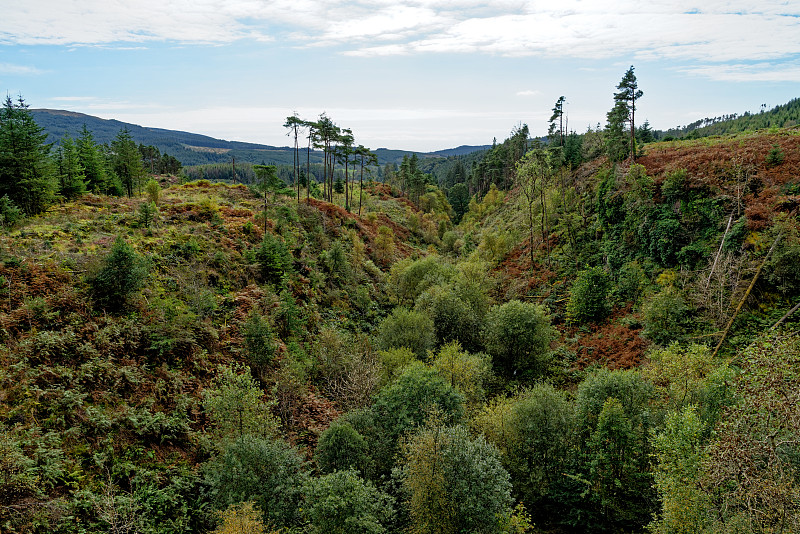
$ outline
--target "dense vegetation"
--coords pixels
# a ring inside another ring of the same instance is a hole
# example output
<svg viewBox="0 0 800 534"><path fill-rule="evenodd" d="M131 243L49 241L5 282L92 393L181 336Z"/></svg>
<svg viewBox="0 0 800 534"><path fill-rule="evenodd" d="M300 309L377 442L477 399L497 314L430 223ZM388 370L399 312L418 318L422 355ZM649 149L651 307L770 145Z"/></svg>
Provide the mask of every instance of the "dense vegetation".
<svg viewBox="0 0 800 534"><path fill-rule="evenodd" d="M336 187L336 175L320 164L320 182L305 188L296 164L286 183L273 165L255 165L246 183L183 182L146 165L153 153L140 149L123 129L106 149L87 134L52 151L22 102L7 101L0 119L0 475L0 528L4 532L645 532L797 532L800 528L800 348L798 324L800 245L800 138L796 128L686 141L645 142L632 127L637 90L630 70L615 97L608 127L576 140L560 133L564 99L555 104L549 143L530 140L523 125L469 166L454 156L443 180L412 155L375 181Z"/></svg>

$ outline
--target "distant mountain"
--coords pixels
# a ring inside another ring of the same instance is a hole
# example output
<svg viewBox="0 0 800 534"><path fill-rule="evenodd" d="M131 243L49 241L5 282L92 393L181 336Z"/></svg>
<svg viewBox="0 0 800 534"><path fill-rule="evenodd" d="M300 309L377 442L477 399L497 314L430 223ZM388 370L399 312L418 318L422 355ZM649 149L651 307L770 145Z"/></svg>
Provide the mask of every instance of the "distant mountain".
<svg viewBox="0 0 800 534"><path fill-rule="evenodd" d="M156 146L162 152L177 158L185 166L212 163L227 163L234 157L237 162L241 162L291 165L293 161L293 149L287 146L279 147L245 142L221 140L208 136L181 131L145 127L112 119L103 119L89 115L65 110L33 109L31 113L36 121L49 135L48 142L58 142L66 132L74 138L78 136L84 124L91 131L97 143L110 143L122 128L127 128L137 144ZM466 146L429 153L417 153L420 158L445 158L449 156L460 155L487 149L488 145L474 147ZM394 150L381 148L376 151L381 166L387 163L400 163L404 156L413 154L413 151ZM322 152L311 150L311 163L322 163ZM306 150L303 148L301 160L306 162Z"/></svg>

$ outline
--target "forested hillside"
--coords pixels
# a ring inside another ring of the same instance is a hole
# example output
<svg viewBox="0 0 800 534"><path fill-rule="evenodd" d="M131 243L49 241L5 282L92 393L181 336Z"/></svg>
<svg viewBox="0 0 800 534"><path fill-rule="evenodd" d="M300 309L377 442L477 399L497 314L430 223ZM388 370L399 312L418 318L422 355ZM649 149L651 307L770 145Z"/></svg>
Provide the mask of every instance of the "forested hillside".
<svg viewBox="0 0 800 534"><path fill-rule="evenodd" d="M721 137L655 142L632 124L637 90L630 68L604 130L562 133L558 101L547 140L531 140L525 125L481 155L443 157L439 173L413 154L370 178L333 137L317 167L295 158L288 173L270 165L251 165L246 184L183 179L148 167L148 153L120 134L106 151L87 133L52 152L24 103L7 100L0 119L0 523L1 532L272 532L553 533L800 532L800 251L800 129L773 129Z"/></svg>
<svg viewBox="0 0 800 534"><path fill-rule="evenodd" d="M140 126L115 120L108 120L80 113L62 110L34 109L30 111L34 119L48 135L48 142L58 143L65 134L74 138L79 136L84 126L93 133L95 139L99 144L110 143L121 130L126 129L138 144L150 145L178 159L184 166L229 163L233 160L241 163L260 164L291 165L293 160L293 149L288 146L281 147L212 138L208 136L173 130ZM380 148L375 151L381 165L388 163L399 164L404 156L409 156L414 152L394 149ZM488 148L484 146L462 146L456 148L423 154L422 157L439 158L470 153ZM311 162L321 163L322 153L312 148L309 155ZM308 150L302 149L302 161L306 160Z"/></svg>

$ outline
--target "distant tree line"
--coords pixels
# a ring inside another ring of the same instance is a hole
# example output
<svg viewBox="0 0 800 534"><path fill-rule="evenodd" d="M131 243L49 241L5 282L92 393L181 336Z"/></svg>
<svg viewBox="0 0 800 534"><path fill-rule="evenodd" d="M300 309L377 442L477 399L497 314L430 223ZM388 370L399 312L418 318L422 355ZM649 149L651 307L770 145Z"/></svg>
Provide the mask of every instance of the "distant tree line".
<svg viewBox="0 0 800 534"><path fill-rule="evenodd" d="M46 141L47 135L35 121L21 95L15 102L8 95L0 111L0 223L9 227L22 217L41 213L59 199L74 199L88 192L130 197L142 189L150 174L175 174L181 171L181 162L152 146L137 145L127 129L121 130L110 144L98 144L85 125L76 140L66 133L56 147Z"/></svg>

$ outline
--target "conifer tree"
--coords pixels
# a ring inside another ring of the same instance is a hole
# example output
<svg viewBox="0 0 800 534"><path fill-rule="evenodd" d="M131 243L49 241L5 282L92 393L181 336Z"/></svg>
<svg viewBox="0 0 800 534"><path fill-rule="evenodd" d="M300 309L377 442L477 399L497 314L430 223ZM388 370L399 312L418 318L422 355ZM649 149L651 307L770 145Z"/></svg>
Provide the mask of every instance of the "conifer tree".
<svg viewBox="0 0 800 534"><path fill-rule="evenodd" d="M633 66L631 66L625 74L616 88L620 91L614 95L615 104L611 111L607 114L608 122L607 130L609 134L607 141L609 156L612 160L621 161L626 153L630 155L631 162L635 159L636 148L635 127L635 119L636 101L643 96L643 92L639 89ZM629 137L625 141L624 128L627 123L629 127Z"/></svg>
<svg viewBox="0 0 800 534"><path fill-rule="evenodd" d="M558 137L558 146L564 146L564 129L563 122L564 112L563 108L565 101L565 96L560 96L552 110L554 114L550 117L548 135L549 143L553 143L555 137Z"/></svg>
<svg viewBox="0 0 800 534"><path fill-rule="evenodd" d="M134 189L140 186L144 173L142 162L139 150L130 133L127 128L123 128L112 142L111 147L113 158L112 158L114 170L118 176L128 196L133 197Z"/></svg>
<svg viewBox="0 0 800 534"><path fill-rule="evenodd" d="M109 193L109 177L104 156L94 139L92 134L84 123L79 136L76 141L77 152L79 161L84 171L84 181L88 190L106 193Z"/></svg>
<svg viewBox="0 0 800 534"><path fill-rule="evenodd" d="M46 210L55 197L56 184L54 171L50 154L50 145L46 143L47 134L43 133L43 128L37 125L21 95L15 103L8 95L0 112L0 197L7 195L10 201L28 215L36 214Z"/></svg>
<svg viewBox="0 0 800 534"><path fill-rule="evenodd" d="M59 187L59 192L65 199L74 199L86 192L85 180L84 170L80 162L76 145L72 138L67 134L65 134L58 149L57 160Z"/></svg>

